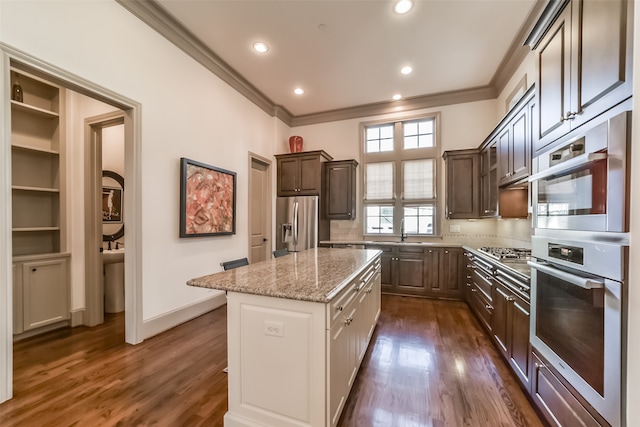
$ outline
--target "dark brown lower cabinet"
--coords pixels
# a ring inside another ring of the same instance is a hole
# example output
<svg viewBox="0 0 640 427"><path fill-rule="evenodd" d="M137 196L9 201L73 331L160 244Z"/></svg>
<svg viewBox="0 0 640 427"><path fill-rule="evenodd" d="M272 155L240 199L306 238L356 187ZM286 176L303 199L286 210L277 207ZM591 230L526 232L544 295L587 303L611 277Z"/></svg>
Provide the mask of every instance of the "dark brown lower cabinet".
<svg viewBox="0 0 640 427"><path fill-rule="evenodd" d="M439 295L446 298L459 299L463 297L463 288L465 274L464 271L466 263L463 250L459 248L447 248L440 249L442 253L439 265L440 269L440 280Z"/></svg>
<svg viewBox="0 0 640 427"><path fill-rule="evenodd" d="M406 295L424 295L426 290L424 277L425 267L425 258L423 253L414 253L396 252L396 256L392 262L391 271L392 277L395 278L395 289L396 293L400 293Z"/></svg>
<svg viewBox="0 0 640 427"><path fill-rule="evenodd" d="M596 414L591 414L580 401L548 366L542 357L536 353L534 349L531 353L531 368L532 372L531 381L531 395L536 405L540 410L550 425L569 426L579 426L594 427L607 426L608 424Z"/></svg>
<svg viewBox="0 0 640 427"><path fill-rule="evenodd" d="M505 358L524 387L529 391L531 379L530 372L531 367L530 360L531 351L529 341L530 319L530 305L527 294L523 289L528 289L529 285L525 279L514 275L497 264L492 264L468 252L466 252L466 295L469 306L492 337L497 347Z"/></svg>
<svg viewBox="0 0 640 427"><path fill-rule="evenodd" d="M381 292L386 293L394 293L394 287L392 277L392 264L394 260L395 256L393 249L394 248L390 246L376 245L367 245L365 249L376 249L382 251L381 258Z"/></svg>
<svg viewBox="0 0 640 427"><path fill-rule="evenodd" d="M464 251L460 248L425 247L417 245L400 246L379 244L381 245L366 245L366 249L377 249L383 251L381 258L381 292L392 294L448 299L463 299L464 274Z"/></svg>
<svg viewBox="0 0 640 427"><path fill-rule="evenodd" d="M501 284L499 284L493 288L493 311L491 319L491 332L498 347L526 389L530 389L529 364L530 351L529 342L529 334L530 304L520 296Z"/></svg>

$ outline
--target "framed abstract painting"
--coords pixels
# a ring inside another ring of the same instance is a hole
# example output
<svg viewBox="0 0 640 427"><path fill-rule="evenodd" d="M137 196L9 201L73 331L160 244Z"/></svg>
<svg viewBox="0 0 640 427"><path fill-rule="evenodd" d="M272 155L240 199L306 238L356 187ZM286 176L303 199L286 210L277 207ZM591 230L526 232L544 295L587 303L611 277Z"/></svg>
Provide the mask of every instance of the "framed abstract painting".
<svg viewBox="0 0 640 427"><path fill-rule="evenodd" d="M180 218L180 237L193 237L231 235L236 233L236 173L185 158L181 158Z"/></svg>

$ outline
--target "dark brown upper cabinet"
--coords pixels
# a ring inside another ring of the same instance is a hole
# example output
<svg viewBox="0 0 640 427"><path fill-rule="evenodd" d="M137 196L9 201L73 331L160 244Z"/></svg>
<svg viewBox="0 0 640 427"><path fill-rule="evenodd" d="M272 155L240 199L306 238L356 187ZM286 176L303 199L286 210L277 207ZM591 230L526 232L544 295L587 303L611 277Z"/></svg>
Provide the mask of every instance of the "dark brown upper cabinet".
<svg viewBox="0 0 640 427"><path fill-rule="evenodd" d="M326 186L325 207L325 214L327 219L336 220L354 220L356 216L356 172L358 164L357 160L343 160L339 161L333 161L325 163L325 182Z"/></svg>
<svg viewBox="0 0 640 427"><path fill-rule="evenodd" d="M297 153L276 155L277 163L277 194L279 197L284 196L301 196L316 195L320 196L322 193L323 169L323 163L332 160L332 157L322 150Z"/></svg>
<svg viewBox="0 0 640 427"><path fill-rule="evenodd" d="M499 178L498 185L503 186L526 178L531 172L531 162L532 132L531 134L532 120L530 102L533 102L533 90L532 87L505 117L498 127L496 136L490 138L497 138L498 152L498 168Z"/></svg>
<svg viewBox="0 0 640 427"><path fill-rule="evenodd" d="M600 1L578 0L550 2L526 42L536 51L539 125L537 129L535 151L539 149L619 103L632 95L633 2L620 0Z"/></svg>
<svg viewBox="0 0 640 427"><path fill-rule="evenodd" d="M480 200L480 217L495 217L498 213L498 178L497 137L483 148L480 154L481 171L480 178Z"/></svg>
<svg viewBox="0 0 640 427"><path fill-rule="evenodd" d="M446 163L446 217L449 219L460 219L479 218L480 194L480 182L479 178L480 152L476 149L463 150L445 151L443 157Z"/></svg>

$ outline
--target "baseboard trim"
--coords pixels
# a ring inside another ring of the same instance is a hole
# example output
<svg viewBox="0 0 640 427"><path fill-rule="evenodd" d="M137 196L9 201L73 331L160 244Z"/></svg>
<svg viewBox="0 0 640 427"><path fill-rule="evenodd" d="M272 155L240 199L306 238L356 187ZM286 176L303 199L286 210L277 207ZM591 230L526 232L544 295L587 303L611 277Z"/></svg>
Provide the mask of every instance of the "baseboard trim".
<svg viewBox="0 0 640 427"><path fill-rule="evenodd" d="M82 309L72 310L70 313L70 323L71 327L76 327L81 325L85 325L84 318L85 312L85 308L80 308Z"/></svg>
<svg viewBox="0 0 640 427"><path fill-rule="evenodd" d="M13 341L15 342L38 335L58 329L71 327L70 320L63 320L58 322L47 325L34 329L25 331L21 333L13 335Z"/></svg>
<svg viewBox="0 0 640 427"><path fill-rule="evenodd" d="M150 319L143 321L142 328L142 333L143 339L147 339L206 313L220 307L226 303L226 298L224 292L221 292L212 297L172 311Z"/></svg>

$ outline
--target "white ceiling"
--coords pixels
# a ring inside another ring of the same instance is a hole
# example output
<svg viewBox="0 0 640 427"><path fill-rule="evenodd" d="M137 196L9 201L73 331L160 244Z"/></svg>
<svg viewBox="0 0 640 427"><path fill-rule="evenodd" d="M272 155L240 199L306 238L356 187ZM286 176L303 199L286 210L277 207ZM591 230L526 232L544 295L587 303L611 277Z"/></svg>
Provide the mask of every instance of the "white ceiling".
<svg viewBox="0 0 640 427"><path fill-rule="evenodd" d="M273 102L297 116L388 101L397 92L408 98L486 86L490 84L516 36L527 21L536 0L415 0L415 7L406 16L393 13L393 1L389 0L154 0L233 69ZM251 49L254 41L264 41L271 47L267 54L258 54ZM407 76L400 74L400 68L406 65L413 66L413 73ZM303 96L294 95L293 90L297 87L303 87L306 92Z"/></svg>

